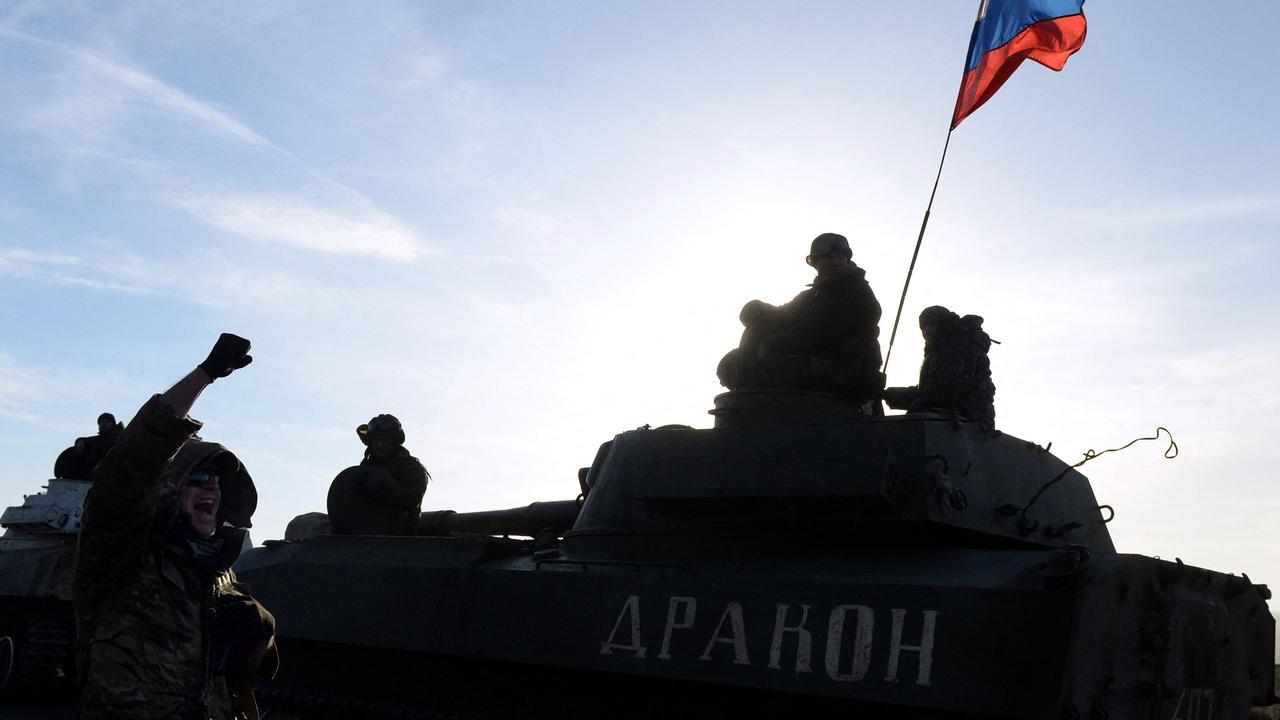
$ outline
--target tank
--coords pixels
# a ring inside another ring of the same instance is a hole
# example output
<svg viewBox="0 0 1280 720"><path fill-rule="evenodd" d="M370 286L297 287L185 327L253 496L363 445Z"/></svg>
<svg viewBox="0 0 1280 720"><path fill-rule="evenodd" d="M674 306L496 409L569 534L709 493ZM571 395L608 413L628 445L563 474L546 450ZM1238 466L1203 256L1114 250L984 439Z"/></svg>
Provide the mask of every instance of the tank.
<svg viewBox="0 0 1280 720"><path fill-rule="evenodd" d="M1266 587L1241 577L1115 550L1108 528L1113 509L1098 504L1087 478L1036 444L934 413L874 417L836 397L804 392L736 391L716 397L712 429L669 426L623 432L604 444L579 478L580 499L536 520L530 510L424 515L418 537L301 535L245 554L238 572L276 617L283 664L277 679L259 689L261 701L279 717L590 717L1237 718L1273 701L1274 626Z"/></svg>
<svg viewBox="0 0 1280 720"><path fill-rule="evenodd" d="M0 538L0 700L63 696L72 690L74 674L74 621L71 603L71 586L81 514L90 481L53 478L40 493L26 496L22 505L9 507L0 514L0 525L5 529Z"/></svg>

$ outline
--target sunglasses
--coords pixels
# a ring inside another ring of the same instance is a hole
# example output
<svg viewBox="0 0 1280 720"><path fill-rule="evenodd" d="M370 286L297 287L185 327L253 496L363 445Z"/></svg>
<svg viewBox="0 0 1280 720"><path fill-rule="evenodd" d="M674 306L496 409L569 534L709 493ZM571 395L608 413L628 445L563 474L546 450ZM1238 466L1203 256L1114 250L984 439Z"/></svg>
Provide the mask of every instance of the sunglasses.
<svg viewBox="0 0 1280 720"><path fill-rule="evenodd" d="M187 477L187 486L199 486L203 487L212 481L217 483L219 476L215 473L200 469L191 471Z"/></svg>

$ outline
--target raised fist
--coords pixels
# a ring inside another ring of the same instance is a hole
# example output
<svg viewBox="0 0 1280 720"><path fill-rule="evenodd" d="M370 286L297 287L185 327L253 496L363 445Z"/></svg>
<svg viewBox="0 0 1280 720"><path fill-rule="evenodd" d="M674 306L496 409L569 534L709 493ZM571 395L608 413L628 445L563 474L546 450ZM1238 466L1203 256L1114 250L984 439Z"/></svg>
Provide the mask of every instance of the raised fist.
<svg viewBox="0 0 1280 720"><path fill-rule="evenodd" d="M222 333L207 357L198 367L206 373L212 382L218 378L228 376L233 371L244 367L252 361L252 357L248 354L251 344L248 340L229 333Z"/></svg>

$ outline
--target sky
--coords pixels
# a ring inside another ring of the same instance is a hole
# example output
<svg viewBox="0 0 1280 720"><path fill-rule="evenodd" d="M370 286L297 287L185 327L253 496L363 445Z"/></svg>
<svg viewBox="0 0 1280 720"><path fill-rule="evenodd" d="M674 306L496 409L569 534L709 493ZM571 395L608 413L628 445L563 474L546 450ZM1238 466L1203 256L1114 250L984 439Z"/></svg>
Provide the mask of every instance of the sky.
<svg viewBox="0 0 1280 720"><path fill-rule="evenodd" d="M947 131L976 2L579 2L4 2L0 9L0 502L15 505L50 477L54 458L106 410L124 419L202 360L220 331L251 339L254 364L209 388L191 414L244 461L259 486L254 539L278 538L293 515L324 509L329 480L362 457L355 426L387 411L404 421L408 447L433 474L423 507L469 512L576 496L576 473L613 434L649 423L710 427L716 362L739 339L738 309L750 298L783 303L813 279L803 259L815 234L845 233L882 304L884 345ZM998 427L1071 461L1168 427L1181 453L1167 461L1163 439L1097 458L1084 467L1099 500L1117 508L1111 531L1119 550L1182 560L1280 587L1278 309L1280 162L1274 68L1280 64L1280 6L1268 0L1151 3L1087 2L1088 40L1060 74L1030 63L955 131L888 371L890 385L912 385L922 354L914 317L933 303L981 316L991 337Z"/></svg>

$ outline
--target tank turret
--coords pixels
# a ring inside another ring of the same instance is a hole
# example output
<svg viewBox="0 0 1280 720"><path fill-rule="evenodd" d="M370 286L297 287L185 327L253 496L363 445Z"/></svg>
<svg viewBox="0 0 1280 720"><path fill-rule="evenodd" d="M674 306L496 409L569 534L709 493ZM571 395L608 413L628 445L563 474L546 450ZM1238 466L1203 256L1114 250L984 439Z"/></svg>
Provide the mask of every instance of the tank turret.
<svg viewBox="0 0 1280 720"><path fill-rule="evenodd" d="M716 398L715 427L706 431L680 427L623 433L608 444L586 476L591 492L566 544L581 546L580 537L654 547L652 538L715 537L811 542L817 537L842 544L872 544L1049 548L1078 546L1101 552L1115 552L1103 514L1085 477L1036 444L930 413L872 418L861 414L861 407L818 393L757 390L726 393ZM1038 489L1057 477L1052 489L1037 497Z"/></svg>

